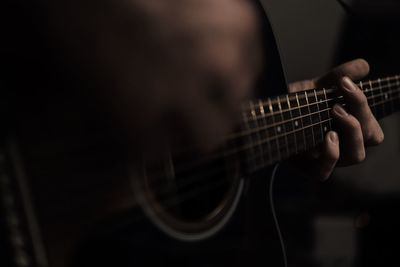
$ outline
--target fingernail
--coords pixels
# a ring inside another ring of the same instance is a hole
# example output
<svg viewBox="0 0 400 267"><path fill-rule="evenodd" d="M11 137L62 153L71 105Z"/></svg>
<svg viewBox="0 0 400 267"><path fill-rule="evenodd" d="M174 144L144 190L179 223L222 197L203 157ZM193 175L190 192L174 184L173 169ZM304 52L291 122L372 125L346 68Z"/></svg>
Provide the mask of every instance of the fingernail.
<svg viewBox="0 0 400 267"><path fill-rule="evenodd" d="M342 107L338 104L336 104L333 108L334 112L340 116L347 116L348 114L343 107Z"/></svg>
<svg viewBox="0 0 400 267"><path fill-rule="evenodd" d="M342 87L346 90L351 92L356 90L357 88L350 78L348 77L343 77L342 80Z"/></svg>
<svg viewBox="0 0 400 267"><path fill-rule="evenodd" d="M329 140L333 143L337 145L339 143L339 139L337 133L335 132L330 132L329 135Z"/></svg>

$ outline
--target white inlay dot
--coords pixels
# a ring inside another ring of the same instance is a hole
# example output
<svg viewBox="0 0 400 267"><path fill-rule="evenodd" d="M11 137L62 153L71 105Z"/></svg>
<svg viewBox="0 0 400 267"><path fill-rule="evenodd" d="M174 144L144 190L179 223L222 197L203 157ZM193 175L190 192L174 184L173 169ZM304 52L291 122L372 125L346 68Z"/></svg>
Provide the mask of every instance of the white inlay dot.
<svg viewBox="0 0 400 267"><path fill-rule="evenodd" d="M279 132L281 132L281 127L279 125L277 128L278 133Z"/></svg>
<svg viewBox="0 0 400 267"><path fill-rule="evenodd" d="M297 128L299 126L299 122L296 120L294 123Z"/></svg>

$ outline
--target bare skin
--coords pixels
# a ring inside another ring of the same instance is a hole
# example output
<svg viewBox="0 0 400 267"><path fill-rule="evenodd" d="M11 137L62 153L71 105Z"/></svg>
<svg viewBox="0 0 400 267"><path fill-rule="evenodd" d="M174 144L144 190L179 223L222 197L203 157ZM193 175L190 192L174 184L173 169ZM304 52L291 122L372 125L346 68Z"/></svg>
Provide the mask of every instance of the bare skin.
<svg viewBox="0 0 400 267"><path fill-rule="evenodd" d="M211 149L221 142L224 136L228 134L236 122L237 115L242 101L250 98L256 79L260 72L261 59L260 34L256 13L250 1L236 0L189 0L185 1L175 0L161 1L157 0L79 1L56 1L51 3L54 11L50 18L57 29L53 31L57 34L56 38L75 62L89 73L96 84L105 85L113 90L104 90L105 96L115 104L114 109L120 114L134 133L151 131L152 123L161 119L166 112L173 112L177 119L199 145L205 149ZM94 12L92 8L87 8L89 2L97 8Z"/></svg>
<svg viewBox="0 0 400 267"><path fill-rule="evenodd" d="M54 27L55 37L69 56L93 76L95 82L113 90L105 90L104 95L114 103L113 107L133 132L150 132L153 121L162 120L162 115L171 110L178 116L182 128L190 132L194 141L206 150L215 147L234 128L240 104L251 97L253 88L260 71L262 54L259 25L254 8L249 1L239 0L170 0L166 1L154 0L132 0L118 1L101 0L97 1L51 1L49 20ZM348 103L348 111L336 105L333 113L341 129L341 137L335 132L329 132L322 149L308 160L307 166L314 166L312 172L323 179L328 178L337 164L344 165L357 164L365 159L365 145L375 145L381 143L384 137L382 130L368 107L365 95L351 80L359 80L369 73L368 63L363 60L355 60L339 66L326 75L316 79L294 83L289 86L292 92L311 88L339 84Z"/></svg>
<svg viewBox="0 0 400 267"><path fill-rule="evenodd" d="M368 103L365 95L360 89L352 80L359 80L365 77L369 72L369 64L364 60L358 59L343 64L335 68L326 75L314 79L297 82L290 84L289 89L292 92L297 92L303 90L317 87L321 88L332 85L338 85L342 92L348 105L347 111L339 105L335 105L332 113L336 121L340 128L341 136L336 132L332 131L328 133L322 148L318 151L311 154L310 161L306 166L315 166L311 171L312 174L322 179L326 179L330 176L336 165L346 166L362 162L366 156L365 146L372 145L377 145L383 142L384 138L383 132L379 124L373 115Z"/></svg>

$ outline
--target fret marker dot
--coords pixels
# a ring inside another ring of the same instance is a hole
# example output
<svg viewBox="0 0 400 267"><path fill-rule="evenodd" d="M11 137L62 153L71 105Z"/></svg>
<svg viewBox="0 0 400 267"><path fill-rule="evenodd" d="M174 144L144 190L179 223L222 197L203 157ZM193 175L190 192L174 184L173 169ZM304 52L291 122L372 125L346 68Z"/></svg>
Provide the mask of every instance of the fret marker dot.
<svg viewBox="0 0 400 267"><path fill-rule="evenodd" d="M281 127L279 125L277 128L278 133L279 132L281 132Z"/></svg>
<svg viewBox="0 0 400 267"><path fill-rule="evenodd" d="M385 94L385 99L388 99L389 98L388 94Z"/></svg>
<svg viewBox="0 0 400 267"><path fill-rule="evenodd" d="M296 120L294 123L297 128L299 125L298 121Z"/></svg>
<svg viewBox="0 0 400 267"><path fill-rule="evenodd" d="M328 129L325 125L324 130L326 133L328 130Z"/></svg>

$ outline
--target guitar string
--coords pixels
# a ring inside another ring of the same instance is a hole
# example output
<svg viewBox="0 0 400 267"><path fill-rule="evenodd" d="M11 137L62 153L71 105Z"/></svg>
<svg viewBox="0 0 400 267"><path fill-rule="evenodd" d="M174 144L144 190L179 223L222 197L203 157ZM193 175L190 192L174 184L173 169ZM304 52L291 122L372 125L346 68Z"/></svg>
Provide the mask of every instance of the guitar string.
<svg viewBox="0 0 400 267"><path fill-rule="evenodd" d="M280 122L273 126L282 126L290 122L297 121L297 118L309 117L312 122L312 115L317 114L320 116L322 112L330 110L330 108L324 110L307 114L309 115L302 116L292 119L286 121ZM304 126L298 130L279 135L275 135L275 137L265 141L261 141L261 143L267 143L270 150L272 146L270 143L272 140L280 138L285 137L299 131L306 131ZM376 89L382 92L380 95L375 95L372 97L366 97L370 100L374 98L376 99L384 96L387 98L393 94L398 92L392 92L391 84L385 88L389 88L389 92L382 93L383 86ZM306 129L314 126L321 126L321 133L322 139L326 131L322 130L323 123L330 121L330 120L321 121L321 118L317 124L309 125ZM268 127L256 127L250 130L250 132L258 132L263 129L267 131L270 128L268 124ZM286 141L285 144L288 151L287 155L293 154L289 150L288 142L286 137ZM253 154L258 154L262 153L260 157L265 158L263 157L267 156L258 149L258 153L253 152ZM303 141L305 147L307 147L307 140L305 137ZM375 107L380 104L384 104L379 102L375 105L370 105L371 108ZM294 143L296 150L298 150L298 146L297 143ZM281 147L279 147L279 143L277 143L278 149L281 150ZM275 159L275 157L271 157L270 161ZM320 101L320 103L323 102L327 103L329 101ZM261 144L256 144L257 147L263 145ZM318 108L319 107L319 103L313 103L313 105L318 104ZM281 159L283 157L278 156L277 159ZM253 121L257 121L259 120L254 118ZM293 137L297 140L297 135ZM265 162L265 160L261 160L261 162ZM295 129L294 124L292 128ZM314 132L312 136L314 139ZM393 100L388 100L391 102ZM252 150L255 150L254 147ZM313 143L315 144L315 140ZM284 151L283 152L284 155Z"/></svg>
<svg viewBox="0 0 400 267"><path fill-rule="evenodd" d="M305 108L319 105L323 104L343 98L343 96L339 96L335 98L331 98L324 100L288 109L272 113L266 113L265 115L261 115L257 117L249 116L249 120L253 121L256 120L260 120L265 119L271 116L282 115L282 113L286 113L292 111ZM247 135L258 131L258 128L254 128L246 131L242 131L239 133L233 134L226 136L226 140L233 139L237 137L242 137ZM385 97L394 94L400 93L400 87L395 89L395 91L385 92L387 93L382 93L367 97L367 100L374 100L381 97ZM307 114L302 116L296 117L288 120L279 122L274 124L268 124L268 126L264 126L260 128L260 130L272 128L276 126L281 126L282 124L294 121L303 117L307 117ZM325 110L322 110L311 113L306 113L309 115L313 115L327 111ZM382 89L391 88L389 87L382 87ZM375 91L381 90L379 87ZM261 109L261 105L259 108Z"/></svg>
<svg viewBox="0 0 400 267"><path fill-rule="evenodd" d="M181 165L175 170L177 174L178 173L183 172L189 170L194 167L198 166L206 162L218 159L236 155L241 152L245 152L249 150L254 149L258 147L263 144L268 144L266 143L272 141L264 139L264 140L241 147L237 149L233 149L218 153L213 153L215 154L208 155L200 160L197 161L190 164L186 164L185 166ZM273 157L263 163L264 165L268 165L280 160L285 159L282 157ZM389 103L389 101L383 101L374 105L376 106L383 104ZM317 123L307 128L312 127L319 126L321 123ZM310 148L310 146L305 145L304 151ZM302 131L301 129L296 131L296 133ZM334 120L330 119L325 122ZM278 151L280 148L278 144ZM310 138L310 135L306 136ZM247 158L250 160L252 158Z"/></svg>
<svg viewBox="0 0 400 267"><path fill-rule="evenodd" d="M194 197L199 195L199 192L205 192L229 182L227 179L217 179L217 181L213 182L199 188L197 187L191 190L188 190L183 194L183 198L181 194L178 202L171 199L173 197L165 197L157 200L168 201L174 201L174 204L179 204L184 202ZM185 183L179 186L179 191L186 186L192 186L196 184L194 182L203 181L205 175L212 175L224 170L224 166L220 166L217 168L213 168L209 169L205 172L200 172L190 176L185 179ZM263 167L268 164L268 165L273 163L266 163L266 162L262 165L254 166L253 171ZM238 152L236 151L231 151L227 153L223 153L224 158L229 154ZM381 101L381 103L377 103L376 105L384 104L389 102L387 101ZM277 158L276 160L282 160ZM165 192L160 193L166 193ZM328 119L331 120L333 119Z"/></svg>
<svg viewBox="0 0 400 267"><path fill-rule="evenodd" d="M167 197L162 196L161 199L151 199L154 201L163 201L163 203L172 202L173 206L178 205L187 201L190 199L200 195L203 192L209 192L210 189L215 189L224 184L229 182L228 179L217 179L216 181L209 183L209 181L206 185L188 190L182 194L180 194L179 201L174 200L172 196L165 196ZM185 186L192 186L196 183L193 182L203 181L204 175L208 175L217 174L219 171L224 170L224 166L219 166L219 168L211 168L205 172L197 173L187 178L185 182L184 186L180 186L180 191ZM265 166L255 166L256 169ZM389 101L383 101L380 103L386 103ZM379 103L375 104L379 106ZM223 154L226 155L226 153Z"/></svg>
<svg viewBox="0 0 400 267"><path fill-rule="evenodd" d="M372 92L381 91L380 94L372 95L366 98L369 100L374 100L374 98L384 97L386 94L382 92L382 89L389 89L389 94L400 93L399 88L400 90L400 80L396 80L396 84L390 84L386 86L377 87L375 88L371 87L362 91L366 93ZM289 110L290 109L275 112L271 114L272 113L265 113L263 117L258 118L261 119L266 119L270 116L271 117L277 115L281 115L281 113L285 113L289 111L300 110L309 106L320 105L324 103L327 104L327 101L333 100L337 100L343 98L343 96L338 96L335 98L325 99L325 100L312 103L308 105L300 105ZM230 141L236 138L242 138L245 131L242 131L227 135L224 138L225 141ZM327 95L338 90L339 89L334 89L323 89L323 92L319 92L320 95ZM368 83L372 86L372 83L378 83L378 80L385 80L383 79L379 79L377 80L364 82L365 84ZM185 149L187 151L194 148L194 146L186 146ZM259 104L258 109L263 109L266 107ZM399 79L400 77L396 74L395 79ZM185 152L183 149L177 152ZM394 79L393 77L391 78L387 78L387 80ZM257 130L253 128L253 133ZM298 95L299 100L301 100L301 97ZM312 89L307 91L316 90L316 89ZM298 118L294 118L291 120L295 120ZM397 89L392 87L397 86ZM271 102L275 99L270 99ZM365 88L365 85L361 86Z"/></svg>
<svg viewBox="0 0 400 267"><path fill-rule="evenodd" d="M202 180L202 177L207 174L212 174L218 172L216 171L221 171L222 168L223 170L223 166L220 166L222 167L217 169L213 168L209 173L201 173L201 177L200 175L194 179L193 178L195 177L191 176L190 178L192 179L187 179L187 181L185 181L186 186L194 184L195 180ZM237 153L235 151L231 151L227 153L225 152L223 153L224 157L229 153L229 154L233 153L233 154ZM382 101L379 103L377 103L373 106L375 106L389 102L390 101ZM254 166L256 169L261 167L265 167L262 165ZM222 181L221 184L223 183L227 182L229 181ZM217 187L220 183L219 182L217 186L214 187ZM278 160L279 160L279 158L275 159ZM187 196L190 197L190 194Z"/></svg>
<svg viewBox="0 0 400 267"><path fill-rule="evenodd" d="M269 165L280 160L282 160L290 156L296 154L291 151L292 152L285 156L287 157L275 157L271 158L267 161L262 162L260 166L255 166L256 169L258 169ZM263 155L264 156L256 155L260 153L253 153L254 157L248 157L249 162L250 161L256 162L262 157L266 157ZM322 122L323 123L334 120L332 118L327 120L310 125L305 128L311 128L317 126L322 126ZM262 141L254 143L256 147L269 143L270 141L266 140L262 140ZM387 101L383 101L379 102L374 105L370 106L373 107L384 104L387 104L391 102L391 100ZM319 140L319 143L322 143L325 138L325 136L327 132L325 132L321 130L321 136L322 140ZM306 144L307 142L308 141L304 140L304 147L305 147L302 152L306 151L308 149ZM297 130L295 131L289 132L288 135L292 135L302 130ZM298 143L293 143L287 144L285 145L290 148L290 144L296 145ZM277 139L282 138L282 135L274 138L272 139ZM396 99L400 99L400 98L396 98Z"/></svg>
<svg viewBox="0 0 400 267"><path fill-rule="evenodd" d="M236 154L250 149L255 148L264 143L273 141L278 139L284 137L283 133L282 135L266 138L262 140L260 145L260 142L251 144L252 145L246 145L236 149L232 149L224 152L218 152L211 154L208 155L202 159L199 163L210 160L217 159L220 157L228 156ZM303 131L308 128L317 126L323 124L321 123L332 121L332 119L328 119L330 120L325 120L322 122L313 124L306 127L299 128L294 131L286 133L284 134L289 135L302 131ZM382 101L374 103L373 105L370 105L371 108L386 104L390 102L398 99L398 97L385 101ZM330 111L333 108L329 108ZM190 166L193 167L193 164ZM378 97L374 97L372 98L376 98ZM324 102L327 103L327 101ZM295 121L295 119L292 120Z"/></svg>
<svg viewBox="0 0 400 267"><path fill-rule="evenodd" d="M325 112L332 110L332 108L328 107L328 108L313 112L309 113L305 115L301 115L290 119L278 122L274 124L270 124L259 127L255 127L246 131L241 132L235 136L229 136L226 140L230 141L230 138L243 137L247 136L250 134L258 132L262 130L266 130L266 131L272 128L276 128L276 126L281 126L285 124L296 122L299 118L300 119L307 117L310 117L314 115L320 115ZM390 95L400 93L400 90L397 92L386 93L381 95L376 95L373 97L369 97L366 99L370 100L374 100L374 98L377 98L385 96L385 97ZM339 98L333 99L328 99L315 104L321 105L322 103L327 104L330 102L340 99L340 96ZM265 118L263 117L257 117L259 118L250 119L253 121L257 121ZM303 108L307 106L302 106L298 108L294 108L290 111ZM372 108L378 105L375 105L372 104L368 107ZM394 100L392 97L392 100L388 100L388 102ZM376 104L380 104L379 102Z"/></svg>
<svg viewBox="0 0 400 267"><path fill-rule="evenodd" d="M312 124L297 130L281 134L282 135L277 135L273 137L264 139L259 142L255 145L257 146L263 143L272 141L276 139L284 137L286 135L290 135L297 132L301 131L308 128L320 125L325 122L331 121L334 119L330 118L320 122ZM400 98L400 97L396 97L398 98L394 98L391 100L378 102L373 105L369 106L371 107L375 107L380 105L389 103L393 100L396 99L396 100ZM243 151L241 150L245 149L245 146L239 149L237 149Z"/></svg>
<svg viewBox="0 0 400 267"><path fill-rule="evenodd" d="M225 151L222 153L216 153L203 158L204 159L195 163L197 164L188 164L188 166L193 167L205 161L216 159L219 157L227 156L236 154L242 151L248 150L252 148L255 148L260 145L267 142L271 142L270 138L269 140L261 140L261 142L250 144L252 145L247 145L241 148L237 149L233 149L229 151ZM388 101L382 101L377 103L373 106L376 106L384 104L390 102ZM310 126L307 128L314 127L322 124L318 123L317 123ZM176 170L178 172L183 171L183 167L182 164L180 168ZM279 157L275 157L273 158L269 160L278 160L281 158ZM299 129L294 132L297 132L301 131L304 129ZM280 136L273 139L281 138L283 136ZM306 140L305 143L305 147L307 147L306 143L308 142ZM291 133L287 133L289 134L293 134L293 132ZM279 150L279 146L278 144L278 148Z"/></svg>
<svg viewBox="0 0 400 267"><path fill-rule="evenodd" d="M186 179L184 186L188 186L199 180L201 180L201 176L197 176L196 179L190 179L193 177L191 176ZM253 171L266 166L270 164L271 163L264 162L261 164L256 165L252 168L252 172ZM211 168L213 169L212 172L206 172L206 174L210 174L215 173L224 169L225 168L221 166L220 168ZM274 161L278 161L282 159L278 158L273 158L275 159L270 159L272 164ZM178 170L177 168L176 173L178 173L182 171L182 167ZM306 146L303 150L304 151L308 150L307 149ZM202 176L206 175L203 172ZM226 153L223 155L225 156L228 154ZM234 151L230 151L233 153L234 153ZM190 170L190 168L187 169ZM191 167L193 167L192 165Z"/></svg>
<svg viewBox="0 0 400 267"><path fill-rule="evenodd" d="M146 201L150 204L153 203L157 205L161 202L164 209L169 208L178 207L179 205L199 196L205 193L218 188L229 181L222 179L216 179L212 182L209 182L205 185L201 187L197 187L187 190L183 193L179 195L179 200L176 200L176 194L173 196L166 196L156 197L154 196L150 197L146 197ZM198 173L189 177L193 179L191 180L204 181L204 175L211 175L215 174L220 170L213 169L206 172ZM135 215L130 219L135 221L140 220L146 218L145 213L140 213ZM157 214L161 213L154 210L153 210ZM196 177L195 180L191 177ZM223 170L222 166L220 169Z"/></svg>
<svg viewBox="0 0 400 267"><path fill-rule="evenodd" d="M400 75L395 76L366 81L357 83L360 88L367 87L374 85L372 84L380 83L383 81L389 82L395 79L395 82L385 86L380 86L373 88L363 89L361 90L365 93L372 91L376 91L387 88L390 88L390 86L400 86ZM296 96L301 100L306 99L305 92L316 91L318 96L324 96L324 89L327 94L333 93L339 90L336 86L331 88L324 88L320 89L314 88L307 89L301 92L289 93L287 96L295 98L289 100L296 100ZM262 106L260 105L267 106L270 104L275 105L280 101L280 97L283 97L283 95L271 98L265 101L261 101L255 105ZM252 109L246 105L247 111Z"/></svg>
<svg viewBox="0 0 400 267"><path fill-rule="evenodd" d="M197 188L190 191L186 191L184 197L180 196L178 203L186 202L189 199L200 194L202 192L208 192L210 188L216 188L221 185L228 181L221 179L220 178L220 182L216 181L216 182L211 184L207 184L207 186L201 188ZM370 106L372 107L387 103L397 99L399 98L397 97L387 101L381 101ZM200 173L196 176L200 176L195 180L198 180L202 178L206 174L202 173ZM223 155L227 155L226 151L225 153L224 151ZM215 168L211 171L215 173ZM326 105L329 101L325 101ZM176 200L175 202L174 200L174 204L177 204ZM193 182L194 179L189 179ZM173 200L170 197L169 200ZM392 94L392 92L389 93Z"/></svg>
<svg viewBox="0 0 400 267"><path fill-rule="evenodd" d="M251 114L251 119L255 118L258 119L262 119L271 116L281 115L282 113L286 113L294 110L302 108L311 107L315 105L318 105L325 101L334 99L335 100L338 98L343 98L343 96L339 95L335 95L336 98L317 99L314 97L313 101L316 101L309 104L306 104L276 111L266 113L257 115ZM253 101L250 101L251 105L255 106L249 110L252 112L258 110L264 109L265 111L266 106L264 105L258 104L254 104ZM392 89L394 84L391 84L391 85L379 87L380 88L374 88L374 90L365 91L364 93L370 92L373 91L380 91L383 89L390 89L390 93L393 93ZM370 95L372 96L367 96L367 100L371 97L385 97L388 92L383 93L382 91L380 94ZM317 92L316 93L317 89L312 89L307 91L308 92L313 91L313 95L314 93L324 96L325 94L324 92ZM333 88L330 93L327 89L326 91L326 96L327 95L334 93ZM290 102L285 101L285 104L289 105ZM303 100L300 97L299 100ZM399 89L400 87L400 82L399 84ZM281 97L283 96L279 96L279 98ZM269 106L268 104L267 107Z"/></svg>

